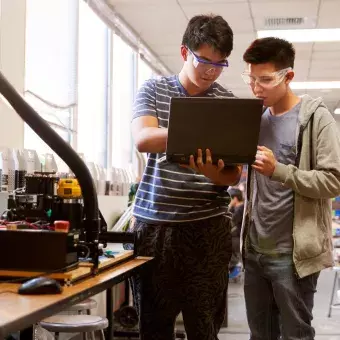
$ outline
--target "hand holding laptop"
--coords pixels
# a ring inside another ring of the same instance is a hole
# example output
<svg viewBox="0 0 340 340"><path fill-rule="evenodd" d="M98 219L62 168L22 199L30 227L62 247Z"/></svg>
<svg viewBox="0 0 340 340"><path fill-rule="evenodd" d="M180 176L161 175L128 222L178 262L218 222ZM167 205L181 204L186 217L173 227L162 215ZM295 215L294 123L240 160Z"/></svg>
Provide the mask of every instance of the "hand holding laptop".
<svg viewBox="0 0 340 340"><path fill-rule="evenodd" d="M201 149L198 149L196 163L193 155L190 156L190 165L181 165L181 166L192 169L198 173L202 174L206 177L210 179L217 185L225 186L232 185L236 184L239 180L241 175L242 169L242 165L225 166L223 159L219 159L217 165L214 165L212 161L212 153L208 148L205 153L205 163L203 160L203 153Z"/></svg>

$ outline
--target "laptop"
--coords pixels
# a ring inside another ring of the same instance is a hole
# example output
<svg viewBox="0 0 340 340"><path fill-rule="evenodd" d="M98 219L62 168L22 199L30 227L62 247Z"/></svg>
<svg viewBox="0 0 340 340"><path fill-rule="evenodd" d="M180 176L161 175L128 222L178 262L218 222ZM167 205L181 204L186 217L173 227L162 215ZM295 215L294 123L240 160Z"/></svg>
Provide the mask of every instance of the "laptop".
<svg viewBox="0 0 340 340"><path fill-rule="evenodd" d="M166 155L166 161L174 163L188 164L190 159L190 155L194 155L196 160L198 149L202 149L205 162L205 149L211 149L213 163L217 164L218 160L222 159L226 165L241 164L252 164L255 160L259 136L261 118L263 111L263 101L259 99L223 98L197 97L176 97L171 98Z"/></svg>

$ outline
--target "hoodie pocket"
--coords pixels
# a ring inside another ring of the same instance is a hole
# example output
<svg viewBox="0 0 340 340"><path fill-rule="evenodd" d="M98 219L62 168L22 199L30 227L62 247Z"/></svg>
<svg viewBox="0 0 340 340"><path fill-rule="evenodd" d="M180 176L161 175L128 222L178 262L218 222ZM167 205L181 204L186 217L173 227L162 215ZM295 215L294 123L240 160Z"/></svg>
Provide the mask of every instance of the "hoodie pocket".
<svg viewBox="0 0 340 340"><path fill-rule="evenodd" d="M300 197L301 203L298 208L297 216L299 216L294 229L295 252L297 260L303 260L313 258L325 252L326 248L325 225L322 217L323 215L322 209L320 201L304 197Z"/></svg>

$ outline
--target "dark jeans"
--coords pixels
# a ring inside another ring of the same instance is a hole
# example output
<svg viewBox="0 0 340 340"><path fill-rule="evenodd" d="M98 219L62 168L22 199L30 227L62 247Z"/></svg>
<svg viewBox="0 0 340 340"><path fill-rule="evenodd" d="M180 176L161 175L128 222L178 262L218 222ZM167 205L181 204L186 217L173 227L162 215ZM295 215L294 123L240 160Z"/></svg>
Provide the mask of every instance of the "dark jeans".
<svg viewBox="0 0 340 340"><path fill-rule="evenodd" d="M176 318L181 311L188 340L215 340L225 317L228 279L228 266L231 255L230 219L224 216L217 217L190 223L154 225L144 223L137 220L131 229L137 233L137 255L155 257L154 265L148 268L131 280L135 304L139 313L140 331L140 339L145 340L174 340L174 327Z"/></svg>
<svg viewBox="0 0 340 340"><path fill-rule="evenodd" d="M311 325L314 300L319 272L300 279L296 273L293 264L292 255L266 255L260 254L251 249L247 251L245 262L245 277L244 288L248 322L251 333L251 340L275 340L280 339L280 333L283 340L310 340L314 339L315 335L314 329Z"/></svg>

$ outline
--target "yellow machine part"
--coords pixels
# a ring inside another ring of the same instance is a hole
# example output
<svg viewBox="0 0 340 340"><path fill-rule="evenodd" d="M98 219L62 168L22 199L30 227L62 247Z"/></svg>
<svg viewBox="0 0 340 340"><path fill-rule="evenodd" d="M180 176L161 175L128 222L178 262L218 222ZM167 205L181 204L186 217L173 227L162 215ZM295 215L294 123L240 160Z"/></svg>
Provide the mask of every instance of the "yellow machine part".
<svg viewBox="0 0 340 340"><path fill-rule="evenodd" d="M77 179L74 179L69 178L65 179L60 179L58 184L57 195L62 198L80 198L82 195L81 188Z"/></svg>

